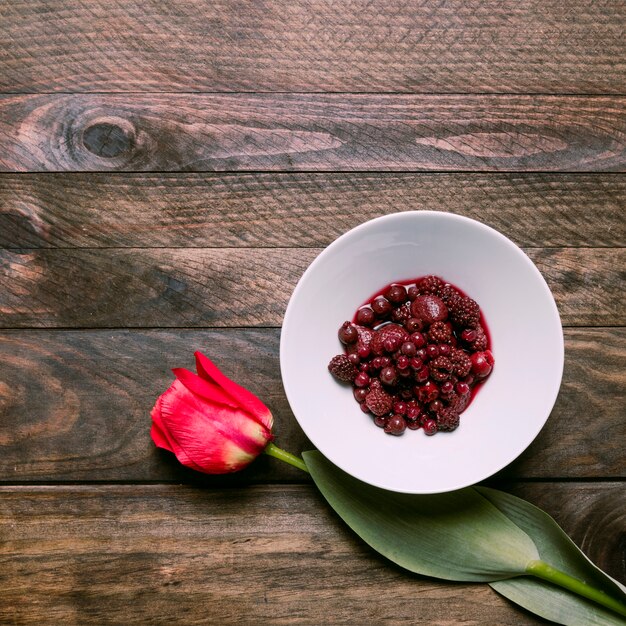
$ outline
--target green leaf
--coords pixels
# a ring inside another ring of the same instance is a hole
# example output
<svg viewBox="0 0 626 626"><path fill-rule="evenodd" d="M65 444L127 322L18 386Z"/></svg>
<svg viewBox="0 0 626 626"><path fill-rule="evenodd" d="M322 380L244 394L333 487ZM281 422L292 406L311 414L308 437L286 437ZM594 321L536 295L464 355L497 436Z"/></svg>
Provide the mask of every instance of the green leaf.
<svg viewBox="0 0 626 626"><path fill-rule="evenodd" d="M531 537L538 549L541 560L601 590L618 600L626 601L626 588L596 567L580 550L548 514L528 502L506 493L483 487L476 487L479 492ZM570 626L613 626L626 624L626 619L575 594L535 578L526 577L490 583L496 591L518 604L547 619Z"/></svg>
<svg viewBox="0 0 626 626"><path fill-rule="evenodd" d="M419 574L456 581L493 581L523 574L528 563L539 558L538 550L529 536L473 488L442 494L420 496L391 492L368 485L350 476L332 464L317 451L304 452L303 457L315 483L331 506L350 527L370 546L400 566Z"/></svg>

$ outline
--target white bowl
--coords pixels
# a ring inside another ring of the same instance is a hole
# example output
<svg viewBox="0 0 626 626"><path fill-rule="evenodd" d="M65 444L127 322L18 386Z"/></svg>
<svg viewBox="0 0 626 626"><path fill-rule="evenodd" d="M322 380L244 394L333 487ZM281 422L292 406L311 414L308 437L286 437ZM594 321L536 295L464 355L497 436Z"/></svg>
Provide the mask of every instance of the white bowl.
<svg viewBox="0 0 626 626"><path fill-rule="evenodd" d="M557 307L545 280L530 259L508 238L480 222L453 214L417 210L385 216L360 225L334 241L310 265L295 288L286 311L281 335L280 362L284 387L294 415L310 440L331 462L358 479L377 487L399 492L427 494L454 490L482 481L514 460L536 437L549 416L560 388L564 359L563 333ZM422 429L394 437L375 426L371 416L363 414L354 399L351 386L338 383L326 368L332 356L343 352L336 331L372 295L390 283L434 273L457 286L479 303L491 335L491 348L495 358L495 368L468 408L461 414L461 424L454 432L427 437Z"/></svg>

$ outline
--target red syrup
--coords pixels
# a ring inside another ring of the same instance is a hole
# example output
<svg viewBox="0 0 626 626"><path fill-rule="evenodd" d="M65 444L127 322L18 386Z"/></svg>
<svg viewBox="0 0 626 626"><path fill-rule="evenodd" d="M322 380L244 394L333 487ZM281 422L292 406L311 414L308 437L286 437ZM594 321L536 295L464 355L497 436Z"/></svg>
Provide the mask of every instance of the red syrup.
<svg viewBox="0 0 626 626"><path fill-rule="evenodd" d="M357 309L351 322L345 322L338 331L346 353L333 357L328 368L339 381L351 383L354 388L361 390L354 396L362 411L374 418L374 423L389 434L400 435L409 430L424 429L425 434L456 430L460 421L460 416L469 405L490 374L494 364L488 327L478 304L459 288L439 277L430 275L391 283L375 293Z"/></svg>

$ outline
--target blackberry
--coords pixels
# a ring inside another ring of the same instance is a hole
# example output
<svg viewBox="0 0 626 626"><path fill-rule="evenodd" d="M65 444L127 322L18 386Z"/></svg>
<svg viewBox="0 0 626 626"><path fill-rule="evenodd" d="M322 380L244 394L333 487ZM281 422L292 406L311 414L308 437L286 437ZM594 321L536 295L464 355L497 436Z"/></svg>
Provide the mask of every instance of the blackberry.
<svg viewBox="0 0 626 626"><path fill-rule="evenodd" d="M440 321L434 321L431 325L428 331L428 336L431 342L447 344L451 342L453 336L450 324Z"/></svg>
<svg viewBox="0 0 626 626"><path fill-rule="evenodd" d="M454 431L459 425L460 419L459 414L454 408L449 407L442 409L437 415L436 422L439 431Z"/></svg>
<svg viewBox="0 0 626 626"><path fill-rule="evenodd" d="M480 309L478 304L472 299L468 297L463 297L459 302L449 309L450 318L455 325L462 328L475 328L478 326L480 319Z"/></svg>
<svg viewBox="0 0 626 626"><path fill-rule="evenodd" d="M447 380L454 368L453 364L450 358L443 356L439 356L429 362L430 375L433 380L440 382Z"/></svg>
<svg viewBox="0 0 626 626"><path fill-rule="evenodd" d="M433 275L429 275L421 279L417 285L420 293L424 294L428 294L439 295L440 291L444 286L444 282L438 277Z"/></svg>
<svg viewBox="0 0 626 626"><path fill-rule="evenodd" d="M472 367L472 363L470 358L463 350L457 349L452 349L449 359L453 365L452 370L454 374L460 378L463 378L468 375Z"/></svg>

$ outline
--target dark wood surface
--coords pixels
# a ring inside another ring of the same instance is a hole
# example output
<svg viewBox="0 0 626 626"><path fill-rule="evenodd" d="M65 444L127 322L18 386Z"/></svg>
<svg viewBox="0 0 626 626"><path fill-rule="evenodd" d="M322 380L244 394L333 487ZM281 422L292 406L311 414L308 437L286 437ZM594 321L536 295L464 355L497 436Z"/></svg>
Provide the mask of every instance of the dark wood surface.
<svg viewBox="0 0 626 626"><path fill-rule="evenodd" d="M553 290L565 329L566 360L562 388L549 421L529 449L487 483L519 495L549 512L594 562L625 583L626 473L625 457L626 317L625 281L626 201L626 3L583 0L563 2L306 2L182 0L176 3L97 0L0 3L0 625L121 624L545 624L482 585L451 584L409 575L372 552L342 524L302 473L265 456L231 477L206 476L185 469L149 441L150 407L171 380L170 366L192 366L192 352L201 349L271 406L278 443L295 453L311 448L289 408L280 379L278 351L281 320L293 286L313 258L337 236L372 217L410 209L449 211L478 219L504 233L528 253Z"/></svg>
<svg viewBox="0 0 626 626"><path fill-rule="evenodd" d="M289 171L333 170L542 171L621 171L626 165L626 96L583 96L308 94L42 94L0 96L0 171L235 171L258 170Z"/></svg>

